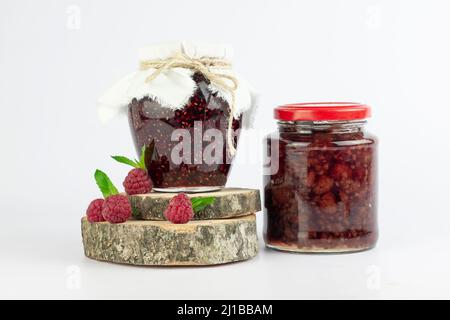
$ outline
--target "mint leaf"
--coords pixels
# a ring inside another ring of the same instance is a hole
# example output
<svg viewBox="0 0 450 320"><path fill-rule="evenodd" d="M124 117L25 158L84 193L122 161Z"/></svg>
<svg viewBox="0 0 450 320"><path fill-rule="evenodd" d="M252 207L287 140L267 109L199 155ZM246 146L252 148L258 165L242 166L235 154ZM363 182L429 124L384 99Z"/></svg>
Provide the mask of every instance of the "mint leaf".
<svg viewBox="0 0 450 320"><path fill-rule="evenodd" d="M146 170L145 159L146 146L144 145L141 150L141 154L140 158L139 163L138 162L140 168Z"/></svg>
<svg viewBox="0 0 450 320"><path fill-rule="evenodd" d="M124 164L129 165L135 168L139 168L139 163L128 158L123 156L111 156L111 158L112 158L118 162Z"/></svg>
<svg viewBox="0 0 450 320"><path fill-rule="evenodd" d="M159 158L159 157L158 153L155 147L155 142L156 141L152 140L145 150L145 158L146 158L153 161L154 160L158 160Z"/></svg>
<svg viewBox="0 0 450 320"><path fill-rule="evenodd" d="M115 195L119 193L117 189L114 185L110 179L105 173L100 170L97 169L94 176L97 184L100 190L104 197L105 198L106 198L110 196Z"/></svg>
<svg viewBox="0 0 450 320"><path fill-rule="evenodd" d="M146 147L145 144L142 148L141 153L139 160L135 159L136 160L133 160L124 156L111 156L111 158L120 163L125 164L131 166L135 168L142 169L146 170L145 161L145 157Z"/></svg>
<svg viewBox="0 0 450 320"><path fill-rule="evenodd" d="M198 198L192 198L191 200L194 213L197 213L203 210L207 207L213 204L215 204L214 203L216 199L215 197L206 197L202 198L196 197Z"/></svg>
<svg viewBox="0 0 450 320"><path fill-rule="evenodd" d="M132 206L132 214L133 218L137 219L136 220L140 219L140 213L138 209L134 206Z"/></svg>

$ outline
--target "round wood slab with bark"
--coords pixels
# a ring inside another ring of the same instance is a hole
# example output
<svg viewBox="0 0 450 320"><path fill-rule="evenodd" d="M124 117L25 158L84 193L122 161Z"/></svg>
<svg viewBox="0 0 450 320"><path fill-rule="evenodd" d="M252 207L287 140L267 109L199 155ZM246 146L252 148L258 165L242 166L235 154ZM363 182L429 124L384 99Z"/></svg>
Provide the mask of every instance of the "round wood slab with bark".
<svg viewBox="0 0 450 320"><path fill-rule="evenodd" d="M259 190L232 188L227 188L214 192L188 194L189 197L216 197L215 202L200 212L194 215L194 220L200 220L223 219L235 217L239 217L255 213L261 210L261 202ZM161 221L166 220L163 214L170 201L176 194L172 193L163 193L154 192L144 195L135 195L130 197L130 201L133 209L133 215L136 219L149 220L156 220Z"/></svg>
<svg viewBox="0 0 450 320"><path fill-rule="evenodd" d="M222 220L192 221L187 224L173 224L167 221L140 221L134 220L119 224L111 224L107 222L95 223L89 223L85 217L82 220L82 233L85 255L90 258L103 261L126 264L146 266L193 266L221 264L246 260L256 256L258 249L258 243L256 227L256 218L253 214L244 217Z"/></svg>

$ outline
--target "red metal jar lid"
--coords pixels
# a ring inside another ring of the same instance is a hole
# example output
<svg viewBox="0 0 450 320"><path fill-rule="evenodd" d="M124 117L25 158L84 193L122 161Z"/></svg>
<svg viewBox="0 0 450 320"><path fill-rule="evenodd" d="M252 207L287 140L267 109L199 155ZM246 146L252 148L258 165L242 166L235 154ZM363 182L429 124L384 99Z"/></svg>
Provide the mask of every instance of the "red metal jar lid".
<svg viewBox="0 0 450 320"><path fill-rule="evenodd" d="M365 119L371 116L371 108L366 105L358 103L340 102L324 102L320 103L303 103L289 104L277 107L274 111L274 115L275 119L283 121L308 121L357 120Z"/></svg>

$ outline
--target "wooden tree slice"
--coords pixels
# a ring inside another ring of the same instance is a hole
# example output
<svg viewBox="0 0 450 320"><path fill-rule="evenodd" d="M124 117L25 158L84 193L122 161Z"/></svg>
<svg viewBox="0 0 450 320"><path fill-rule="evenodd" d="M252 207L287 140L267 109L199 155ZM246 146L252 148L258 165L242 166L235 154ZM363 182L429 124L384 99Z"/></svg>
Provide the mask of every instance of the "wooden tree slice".
<svg viewBox="0 0 450 320"><path fill-rule="evenodd" d="M188 194L189 197L216 197L216 201L213 205L209 206L194 216L194 220L204 220L223 219L248 215L257 212L261 210L261 202L259 190L247 189L240 189L230 188L214 192L202 193ZM163 214L170 201L176 194L172 193L162 193L155 192L144 195L139 195L131 196L130 200L133 210L133 214L136 219L161 221L166 220Z"/></svg>
<svg viewBox="0 0 450 320"><path fill-rule="evenodd" d="M93 259L117 263L148 266L193 266L221 264L246 260L256 256L258 249L258 245L255 214L244 217L224 220L192 221L187 224L179 225L173 224L167 221L131 221L121 224L111 224L107 222L97 223L89 223L86 218L82 218L82 233L85 255Z"/></svg>

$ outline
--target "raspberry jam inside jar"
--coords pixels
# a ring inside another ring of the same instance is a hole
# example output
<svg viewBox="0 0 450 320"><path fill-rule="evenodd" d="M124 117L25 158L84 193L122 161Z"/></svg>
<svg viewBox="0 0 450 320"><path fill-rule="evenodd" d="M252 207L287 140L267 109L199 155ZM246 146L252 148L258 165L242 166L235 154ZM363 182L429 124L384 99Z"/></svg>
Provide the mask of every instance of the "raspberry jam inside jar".
<svg viewBox="0 0 450 320"><path fill-rule="evenodd" d="M182 109L175 110L161 106L158 102L146 97L139 100L135 99L129 104L128 113L131 130L135 145L137 150L141 150L143 146L147 147L145 162L156 191L167 192L199 192L216 190L225 186L231 166L231 159L227 150L226 140L230 110L230 105L216 94L208 89L209 81L200 73L195 73L192 77L196 84L197 88L193 95ZM213 154L218 151L220 159L214 158L218 161L205 161L203 152L215 139L207 136L211 129L219 133L221 138ZM172 156L175 149L186 136L190 138L182 158ZM241 126L241 119L233 119L234 147L237 147L238 135ZM185 135L177 136L175 131L180 128Z"/></svg>
<svg viewBox="0 0 450 320"><path fill-rule="evenodd" d="M367 119L370 115L370 107L355 103L310 103L287 105L275 108L275 117L278 121L278 132L268 136L265 142L271 157L270 162L271 171L264 174L265 198L265 224L264 237L268 247L285 251L331 253L363 251L374 247L378 237L377 214L377 139L363 130Z"/></svg>

